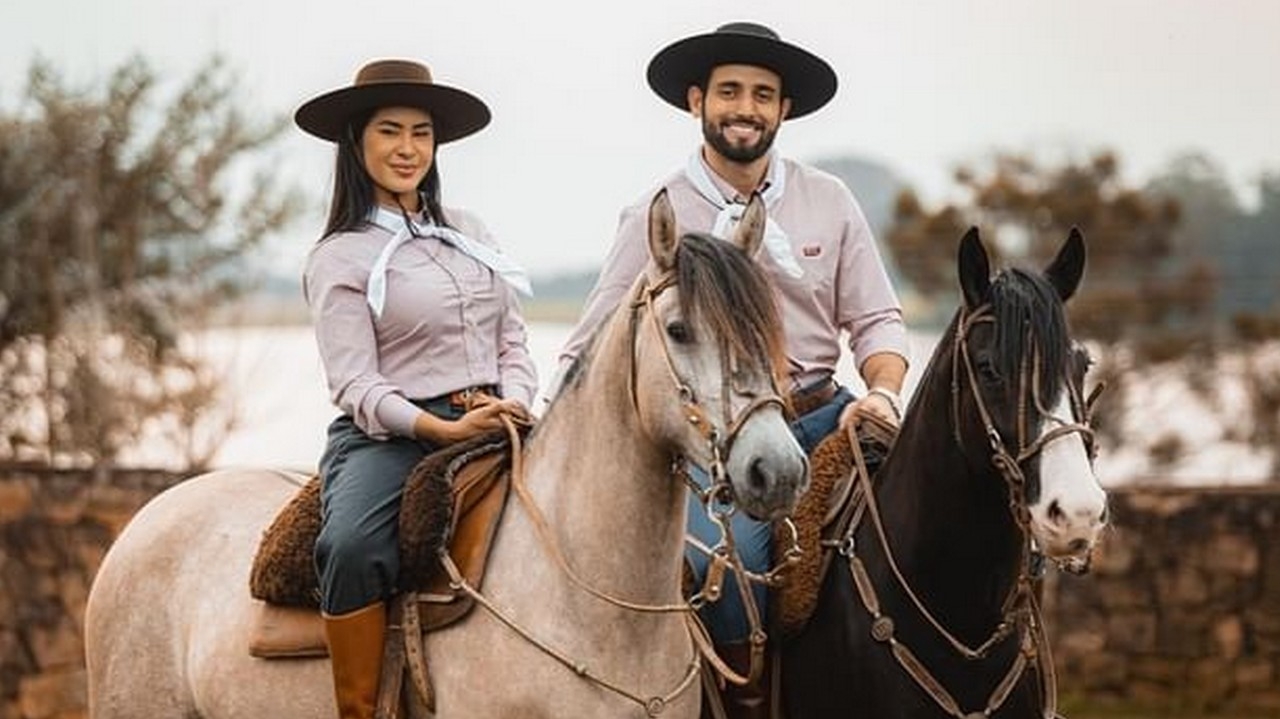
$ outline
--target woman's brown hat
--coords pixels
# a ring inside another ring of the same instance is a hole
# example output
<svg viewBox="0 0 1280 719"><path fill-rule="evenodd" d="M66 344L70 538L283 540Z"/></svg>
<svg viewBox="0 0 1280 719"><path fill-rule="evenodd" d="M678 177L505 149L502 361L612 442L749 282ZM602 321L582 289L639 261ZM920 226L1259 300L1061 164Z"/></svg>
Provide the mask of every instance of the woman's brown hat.
<svg viewBox="0 0 1280 719"><path fill-rule="evenodd" d="M428 66L414 61L389 59L369 62L359 70L352 85L319 95L303 104L295 113L295 122L303 131L325 140L337 142L352 117L361 112L383 107L398 106L420 108L431 114L437 145L452 141L474 133L486 126L491 118L489 109L480 99L465 91L433 82Z"/></svg>
<svg viewBox="0 0 1280 719"><path fill-rule="evenodd" d="M687 90L692 85L704 86L713 67L726 64L747 64L766 68L777 73L782 78L782 95L791 99L792 105L787 119L802 117L822 107L834 96L837 86L837 75L827 62L802 48L783 41L775 31L760 24L748 22L733 22L721 26L713 32L689 37L668 45L650 61L647 71L647 79L650 86L663 100L682 110L687 110Z"/></svg>

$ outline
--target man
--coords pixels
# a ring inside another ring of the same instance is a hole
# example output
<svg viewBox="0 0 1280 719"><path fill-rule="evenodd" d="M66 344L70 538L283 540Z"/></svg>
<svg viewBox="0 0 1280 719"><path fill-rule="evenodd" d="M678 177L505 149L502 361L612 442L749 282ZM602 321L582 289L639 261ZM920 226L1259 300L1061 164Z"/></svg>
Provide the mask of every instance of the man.
<svg viewBox="0 0 1280 719"><path fill-rule="evenodd" d="M770 148L782 123L815 112L833 97L837 83L835 73L823 59L780 39L774 31L754 23L738 22L670 44L651 60L647 73L649 85L663 100L699 119L704 141L683 168L664 180L681 231L706 231L726 238L753 192L763 194L769 217L764 247L757 259L773 279L785 328L790 398L797 417L791 428L807 452L832 431L871 413L896 424L901 412L898 396L907 368L907 344L901 309L867 224L852 194L837 178L781 156ZM562 351L560 377L584 349L593 331L612 313L647 263L646 211L657 187L622 211L617 236L579 322ZM746 671L748 622L736 586L727 582L721 599L700 612L718 646L738 671ZM731 528L746 567L757 572L768 569L770 528L736 512ZM720 536L702 508L691 505L689 530L695 539L687 553L700 587L709 561L704 548L716 544ZM834 380L842 333L847 334L857 368L869 391L859 400ZM731 714L745 717L767 709L760 692L739 692L726 697ZM762 610L767 593L763 587L752 587Z"/></svg>

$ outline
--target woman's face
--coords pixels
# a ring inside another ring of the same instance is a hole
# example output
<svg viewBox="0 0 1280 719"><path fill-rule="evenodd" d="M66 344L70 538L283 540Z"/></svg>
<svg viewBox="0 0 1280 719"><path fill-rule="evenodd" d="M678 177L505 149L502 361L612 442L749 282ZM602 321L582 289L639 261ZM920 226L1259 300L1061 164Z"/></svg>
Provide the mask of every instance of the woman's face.
<svg viewBox="0 0 1280 719"><path fill-rule="evenodd" d="M361 138L364 166L374 184L375 198L378 204L394 208L401 206L413 212L419 211L417 189L430 168L434 158L435 140L431 115L424 110L406 107L388 107L377 110L365 127Z"/></svg>

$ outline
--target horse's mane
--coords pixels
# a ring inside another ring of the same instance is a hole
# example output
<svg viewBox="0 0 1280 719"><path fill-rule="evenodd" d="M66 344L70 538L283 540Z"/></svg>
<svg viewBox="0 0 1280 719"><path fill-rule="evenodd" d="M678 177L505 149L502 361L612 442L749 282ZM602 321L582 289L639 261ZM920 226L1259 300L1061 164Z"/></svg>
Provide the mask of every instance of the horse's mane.
<svg viewBox="0 0 1280 719"><path fill-rule="evenodd" d="M768 359L770 371L776 374L786 367L782 327L771 284L759 266L735 245L707 234L689 233L682 237L677 250L675 279L682 315L692 321L696 318L705 321L724 344L721 350L736 359L739 368L756 366L762 357ZM602 323L593 333L584 350L566 369L561 385L560 396L568 388L576 386L594 359L599 338L605 325Z"/></svg>
<svg viewBox="0 0 1280 719"><path fill-rule="evenodd" d="M1002 377L1018 378L1022 361L1031 350L1039 355L1040 398L1050 405L1055 404L1063 387L1069 355L1070 341L1062 302L1056 289L1042 275L1017 268L1011 268L1000 272L991 284L990 302L995 320L996 334L994 361ZM1029 338L1034 346L1026 346Z"/></svg>
<svg viewBox="0 0 1280 719"><path fill-rule="evenodd" d="M703 320L721 340L726 355L736 358L738 368L753 367L766 358L770 370L776 372L786 365L780 319L771 284L758 264L735 245L706 234L690 233L682 237L675 262L677 286L683 317Z"/></svg>

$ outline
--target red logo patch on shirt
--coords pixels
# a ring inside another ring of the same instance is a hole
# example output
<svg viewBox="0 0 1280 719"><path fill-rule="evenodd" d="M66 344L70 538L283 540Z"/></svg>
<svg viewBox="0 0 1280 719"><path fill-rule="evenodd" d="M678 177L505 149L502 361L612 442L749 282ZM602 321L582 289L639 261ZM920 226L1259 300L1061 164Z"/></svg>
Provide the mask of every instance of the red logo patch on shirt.
<svg viewBox="0 0 1280 719"><path fill-rule="evenodd" d="M804 257L809 258L818 257L821 253L821 247L817 245L807 245L802 248L802 253Z"/></svg>

